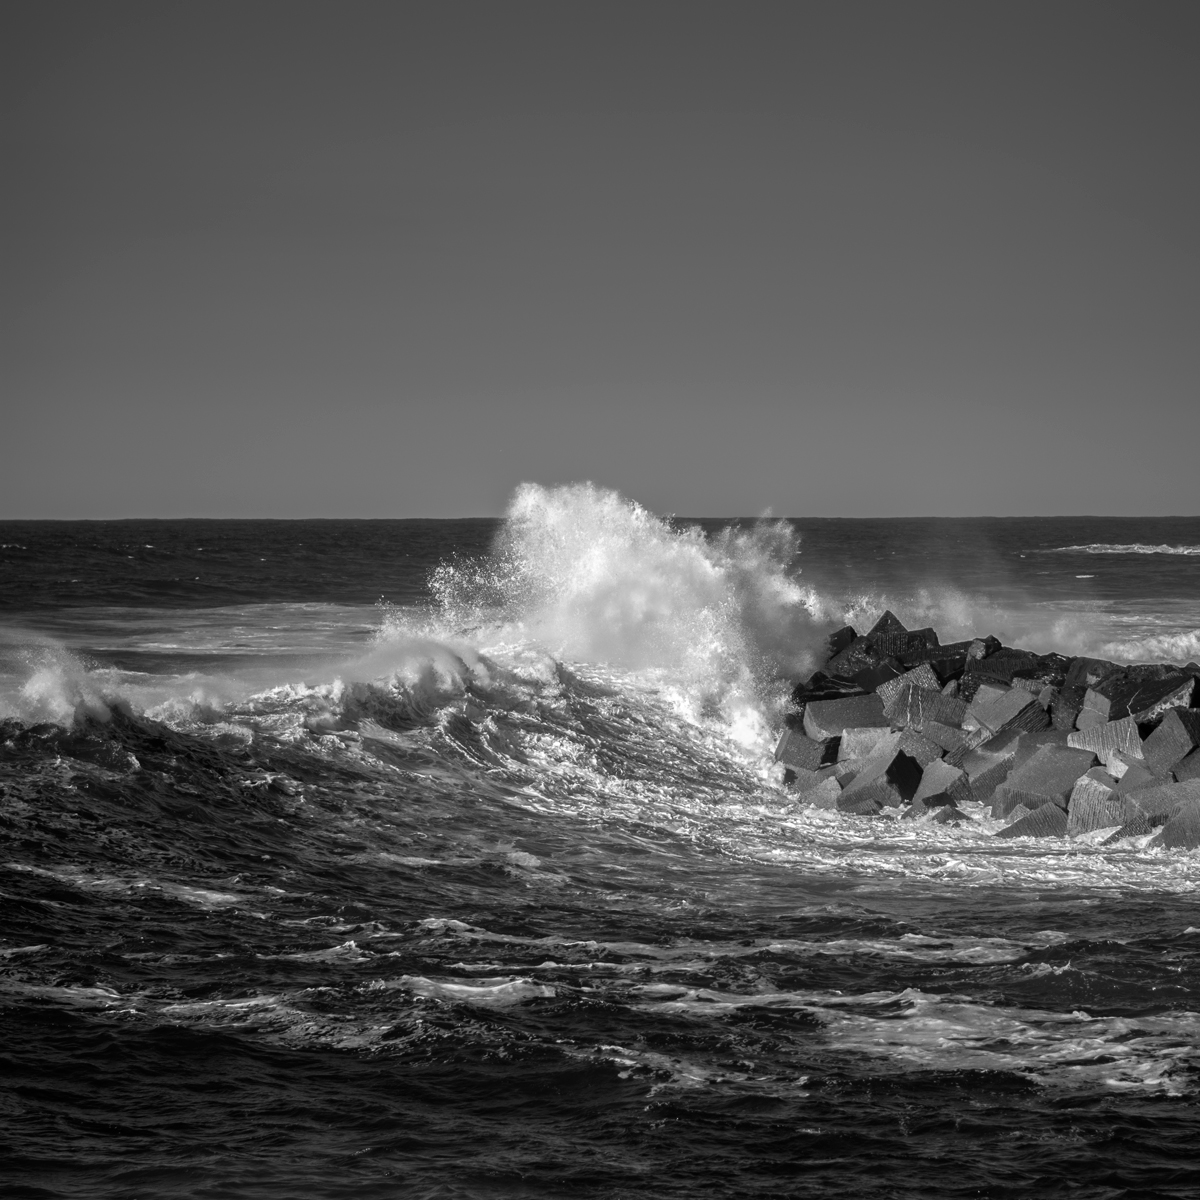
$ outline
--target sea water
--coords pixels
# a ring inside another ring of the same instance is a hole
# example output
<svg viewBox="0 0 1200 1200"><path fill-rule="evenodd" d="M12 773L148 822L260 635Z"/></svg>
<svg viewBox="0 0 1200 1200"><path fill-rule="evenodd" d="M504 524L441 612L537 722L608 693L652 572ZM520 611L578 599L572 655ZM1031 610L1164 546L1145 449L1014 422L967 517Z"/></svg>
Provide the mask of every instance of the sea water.
<svg viewBox="0 0 1200 1200"><path fill-rule="evenodd" d="M983 811L957 828L799 808L771 757L791 682L818 667L827 633L848 620L863 629L886 608L949 639L993 633L1009 644L1130 661L1187 661L1200 655L1200 519L665 520L602 488L521 488L504 520L0 523L0 1194L32 1197L965 1196L1190 1197L1200 1192L1200 856L1128 842L999 840Z"/></svg>

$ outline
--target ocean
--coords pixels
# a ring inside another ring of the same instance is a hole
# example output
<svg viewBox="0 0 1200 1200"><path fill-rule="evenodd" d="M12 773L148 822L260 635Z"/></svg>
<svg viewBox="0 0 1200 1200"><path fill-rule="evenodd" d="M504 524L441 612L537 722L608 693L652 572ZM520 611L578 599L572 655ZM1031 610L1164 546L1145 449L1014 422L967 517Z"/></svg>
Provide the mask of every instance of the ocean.
<svg viewBox="0 0 1200 1200"><path fill-rule="evenodd" d="M1032 650L1181 664L1200 657L1200 518L845 519L663 519L602 488L523 486L504 520L0 522L0 1197L95 1198L878 1197L1194 1198L1200 1191L1200 854L1133 843L997 838L986 814L953 826L800 807L773 758L791 684L820 666L828 632L848 621L863 631L886 609L949 640L989 634Z"/></svg>

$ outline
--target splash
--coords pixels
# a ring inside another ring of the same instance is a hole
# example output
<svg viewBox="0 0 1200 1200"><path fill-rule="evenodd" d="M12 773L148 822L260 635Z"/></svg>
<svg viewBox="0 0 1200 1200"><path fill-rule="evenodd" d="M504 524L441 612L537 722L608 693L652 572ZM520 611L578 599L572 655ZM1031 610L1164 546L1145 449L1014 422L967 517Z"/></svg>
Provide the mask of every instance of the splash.
<svg viewBox="0 0 1200 1200"><path fill-rule="evenodd" d="M797 535L786 522L763 519L750 529L727 529L711 540L696 528L678 528L615 492L587 483L551 488L526 483L517 490L492 555L482 562L450 562L435 570L432 583L444 627L493 639L536 644L559 660L604 666L653 678L697 718L720 717L742 742L765 736L766 708L781 681L814 670L822 659L824 638L841 614L796 578Z"/></svg>
<svg viewBox="0 0 1200 1200"><path fill-rule="evenodd" d="M1133 554L1152 554L1182 556L1200 556L1200 545L1180 545L1135 543L1127 544L1094 543L1060 547L1039 552L1044 553L1078 553L1124 555Z"/></svg>

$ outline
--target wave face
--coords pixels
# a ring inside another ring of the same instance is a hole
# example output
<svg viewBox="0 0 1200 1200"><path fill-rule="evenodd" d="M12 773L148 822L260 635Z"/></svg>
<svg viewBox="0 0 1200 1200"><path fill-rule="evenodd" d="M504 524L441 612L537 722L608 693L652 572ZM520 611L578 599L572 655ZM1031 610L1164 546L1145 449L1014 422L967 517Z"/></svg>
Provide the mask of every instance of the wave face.
<svg viewBox="0 0 1200 1200"><path fill-rule="evenodd" d="M1111 554L1116 555L1141 554L1192 556L1200 555L1200 545L1149 545L1137 543L1131 544L1099 544L1061 546L1050 552L1063 553Z"/></svg>
<svg viewBox="0 0 1200 1200"><path fill-rule="evenodd" d="M770 758L786 679L812 668L827 630L890 604L962 628L987 618L1077 637L1070 583L984 594L971 576L982 527L971 525L932 582L918 529L913 574L835 524L664 521L608 490L582 486L520 489L504 522L286 528L158 528L83 530L68 551L63 529L0 531L25 564L28 604L9 574L8 630L0 644L0 838L0 1004L10 1036L1 1052L19 1110L3 1134L18 1184L51 1196L157 1193L323 1197L439 1196L545 1195L691 1197L697 1194L928 1197L1121 1188L1148 1193L1178 1175L1179 1147L1194 1142L1200 969L1196 856L1143 844L999 842L986 815L959 827L847 817L795 806ZM1188 625L1190 610L1151 598L1102 613L1086 636ZM313 596L300 571L314 536L337 558ZM1005 528L986 575L1029 551L1028 528ZM87 579L89 602L46 606L54 575ZM213 543L224 546L216 577L170 592ZM139 579L129 605L114 604L123 571ZM61 1170L65 1162L88 1164L83 1184ZM375 569L380 543L402 558ZM392 603L375 605L386 574Z"/></svg>

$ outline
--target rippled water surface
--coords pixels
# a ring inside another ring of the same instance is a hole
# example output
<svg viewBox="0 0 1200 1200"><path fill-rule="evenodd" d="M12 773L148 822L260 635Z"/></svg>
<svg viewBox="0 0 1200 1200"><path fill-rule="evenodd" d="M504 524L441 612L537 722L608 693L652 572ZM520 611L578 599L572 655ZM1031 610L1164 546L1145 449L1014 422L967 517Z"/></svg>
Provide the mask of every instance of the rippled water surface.
<svg viewBox="0 0 1200 1200"><path fill-rule="evenodd" d="M1010 622L1038 638L1113 639L1114 621L1142 644L1169 612L1173 638L1195 631L1194 555L1088 548L1200 546L1200 521L1163 528L1000 525L976 558L963 552L985 523L802 522L799 561L780 530L688 533L594 489L526 490L508 522L4 524L0 848L0 1194L31 1197L966 1196L1192 1197L1200 1193L1200 864L1194 854L1098 841L999 842L983 809L958 828L798 809L770 762L786 675L808 666L831 622L893 604L910 621ZM1007 563L1003 589L980 582Z"/></svg>

